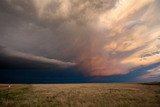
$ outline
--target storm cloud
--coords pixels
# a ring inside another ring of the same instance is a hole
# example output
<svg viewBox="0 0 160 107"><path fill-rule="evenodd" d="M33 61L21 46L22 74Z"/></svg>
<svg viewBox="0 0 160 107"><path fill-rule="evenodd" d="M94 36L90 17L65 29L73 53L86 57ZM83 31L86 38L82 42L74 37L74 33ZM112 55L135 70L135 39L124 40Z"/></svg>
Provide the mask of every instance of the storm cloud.
<svg viewBox="0 0 160 107"><path fill-rule="evenodd" d="M41 68L46 69L44 68L48 69L50 68L51 69L56 69L60 68L58 69L62 68L60 69L64 68L63 69L75 66L77 64L69 62L65 62L58 60L46 58L41 56L37 56L30 54L20 52L10 49L5 48L1 46L0 49L0 61L1 63L5 62L6 63L8 62L7 66L8 65L13 66L15 63L15 65L19 63L19 64L23 64L24 63L23 67L24 66L29 67L30 65L30 67L41 69L39 68L43 69ZM9 68L4 68L6 67L1 65L2 68L3 66L3 68L7 69Z"/></svg>
<svg viewBox="0 0 160 107"><path fill-rule="evenodd" d="M131 69L152 64L160 61L159 58L159 53L145 58L141 58L141 56L147 53L151 53L160 50L159 44L160 42L158 38L160 34L160 23L159 4L160 4L159 0L112 0L41 0L41 2L38 0L1 0L0 5L0 45L9 48L21 53L16 53L16 55L20 55L20 57L26 57L34 60L34 58L38 59L37 62L49 61L54 63L71 65L75 63L81 68L83 69L86 75L95 76L106 76L126 74L131 72ZM10 55L15 55L15 52L9 52Z"/></svg>

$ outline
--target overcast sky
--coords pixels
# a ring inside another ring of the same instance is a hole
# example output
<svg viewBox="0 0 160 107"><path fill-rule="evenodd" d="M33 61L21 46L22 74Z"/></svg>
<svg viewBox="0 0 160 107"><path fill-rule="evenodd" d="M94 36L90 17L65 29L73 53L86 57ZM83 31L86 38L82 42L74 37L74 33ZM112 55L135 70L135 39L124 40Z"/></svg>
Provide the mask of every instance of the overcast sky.
<svg viewBox="0 0 160 107"><path fill-rule="evenodd" d="M5 63L12 61L16 58L20 58L23 63L29 60L31 64L34 60L38 63L53 64L53 68L61 67L64 69L75 66L83 70L84 75L95 76L105 76L126 75L141 67L152 66L150 65L159 64L160 60L160 0L40 0L0 0L0 47L1 57L6 57ZM156 80L160 80L160 65L159 65L143 71L144 75L138 75L133 79L142 79L149 80L155 78L159 78Z"/></svg>

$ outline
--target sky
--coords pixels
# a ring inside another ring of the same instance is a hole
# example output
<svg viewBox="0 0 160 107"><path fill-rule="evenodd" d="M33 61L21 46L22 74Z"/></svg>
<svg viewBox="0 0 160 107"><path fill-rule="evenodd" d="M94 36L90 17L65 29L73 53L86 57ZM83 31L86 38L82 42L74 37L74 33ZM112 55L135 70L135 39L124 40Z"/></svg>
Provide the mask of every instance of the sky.
<svg viewBox="0 0 160 107"><path fill-rule="evenodd" d="M160 6L160 0L41 0L41 2L38 0L1 0L0 3L0 73L1 77L0 82L21 81L25 76L26 81L33 80L44 82L44 81L69 82L121 82L160 81L160 12L159 14Z"/></svg>

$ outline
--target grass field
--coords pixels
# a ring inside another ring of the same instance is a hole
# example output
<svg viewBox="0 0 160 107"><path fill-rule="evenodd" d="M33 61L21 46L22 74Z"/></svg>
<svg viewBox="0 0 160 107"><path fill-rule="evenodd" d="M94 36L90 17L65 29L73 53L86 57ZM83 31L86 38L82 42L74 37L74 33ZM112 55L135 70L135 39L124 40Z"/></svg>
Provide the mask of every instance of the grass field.
<svg viewBox="0 0 160 107"><path fill-rule="evenodd" d="M7 84L0 84L0 107L160 107L160 87L159 85L151 84L131 84L109 83L98 83L96 84L34 84L30 85L12 84L10 88L9 88Z"/></svg>

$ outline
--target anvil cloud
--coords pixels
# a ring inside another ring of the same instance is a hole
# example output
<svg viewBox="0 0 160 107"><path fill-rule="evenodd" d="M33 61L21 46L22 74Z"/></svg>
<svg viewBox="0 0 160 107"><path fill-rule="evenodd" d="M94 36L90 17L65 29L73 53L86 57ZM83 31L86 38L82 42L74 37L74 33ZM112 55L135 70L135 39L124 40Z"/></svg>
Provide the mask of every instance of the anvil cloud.
<svg viewBox="0 0 160 107"><path fill-rule="evenodd" d="M160 54L153 54L147 57L142 57L146 54L155 52L159 52L160 48L160 15L159 10L160 0L40 0L0 0L0 45L6 47L11 48L19 52L25 53L27 58L30 58L29 54L36 56L43 60L47 60L53 59L58 60L64 62L76 63L83 71L86 75L93 76L106 76L121 75L126 74L132 72L132 69L138 68L142 66L147 66L156 63L160 61ZM153 72L154 76L159 73ZM149 74L150 76L152 73L150 69ZM145 75L142 77L151 77Z"/></svg>

